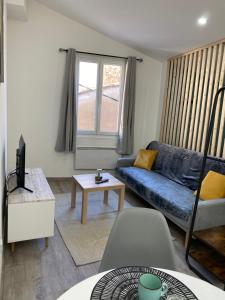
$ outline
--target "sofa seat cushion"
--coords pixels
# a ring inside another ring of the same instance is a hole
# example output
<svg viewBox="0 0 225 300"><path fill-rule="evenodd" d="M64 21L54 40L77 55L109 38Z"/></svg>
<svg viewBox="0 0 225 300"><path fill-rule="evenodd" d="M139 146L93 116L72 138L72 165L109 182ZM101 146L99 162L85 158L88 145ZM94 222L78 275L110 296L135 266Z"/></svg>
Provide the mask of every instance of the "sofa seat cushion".
<svg viewBox="0 0 225 300"><path fill-rule="evenodd" d="M150 171L134 167L122 167L117 169L119 176L134 190L142 197L147 201L152 204L157 208L163 211L181 219L187 221L192 212L192 207L194 203L195 198L192 191L186 187L179 184L153 171Z"/></svg>

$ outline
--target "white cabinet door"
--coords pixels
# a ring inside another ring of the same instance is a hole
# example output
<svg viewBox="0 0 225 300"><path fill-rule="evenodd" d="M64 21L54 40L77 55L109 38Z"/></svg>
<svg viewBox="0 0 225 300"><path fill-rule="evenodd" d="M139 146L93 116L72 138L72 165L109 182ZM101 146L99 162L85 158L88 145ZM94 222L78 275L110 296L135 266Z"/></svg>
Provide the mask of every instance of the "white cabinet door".
<svg viewBox="0 0 225 300"><path fill-rule="evenodd" d="M12 204L8 204L8 243L20 241L53 236L54 234L54 219L55 201L42 201L40 202L36 202Z"/></svg>

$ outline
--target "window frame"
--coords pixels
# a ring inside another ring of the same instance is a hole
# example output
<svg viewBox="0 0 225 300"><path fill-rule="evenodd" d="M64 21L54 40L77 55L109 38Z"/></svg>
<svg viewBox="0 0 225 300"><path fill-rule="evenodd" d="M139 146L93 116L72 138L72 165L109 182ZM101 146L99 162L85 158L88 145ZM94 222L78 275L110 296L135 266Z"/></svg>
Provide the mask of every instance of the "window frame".
<svg viewBox="0 0 225 300"><path fill-rule="evenodd" d="M77 129L78 136L84 136L88 135L95 136L111 136L113 137L117 135L119 130L122 103L122 99L124 87L125 71L125 59L115 58L106 57L87 54L77 54L76 61L76 86L79 87L79 70L80 62L84 62L95 63L97 64L97 70L96 93L96 99L95 122L95 130L81 130ZM110 65L114 65L121 66L120 95L119 105L118 122L118 132L111 132L101 131L100 128L101 117L102 97L103 71L105 64ZM77 109L79 106L78 100L79 98L78 87L77 89ZM78 108L77 110L79 115Z"/></svg>

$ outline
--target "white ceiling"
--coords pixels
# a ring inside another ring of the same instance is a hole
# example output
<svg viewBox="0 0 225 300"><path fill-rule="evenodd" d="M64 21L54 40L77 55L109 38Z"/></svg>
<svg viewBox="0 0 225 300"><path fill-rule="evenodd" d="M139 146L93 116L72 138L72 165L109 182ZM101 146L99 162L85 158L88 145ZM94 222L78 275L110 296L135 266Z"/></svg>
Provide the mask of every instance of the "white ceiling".
<svg viewBox="0 0 225 300"><path fill-rule="evenodd" d="M50 8L96 30L143 52L144 53L161 57L167 57L177 53L209 43L225 37L225 0L109 0L36 0ZM199 27L196 20L202 15L207 16L208 22L205 27Z"/></svg>

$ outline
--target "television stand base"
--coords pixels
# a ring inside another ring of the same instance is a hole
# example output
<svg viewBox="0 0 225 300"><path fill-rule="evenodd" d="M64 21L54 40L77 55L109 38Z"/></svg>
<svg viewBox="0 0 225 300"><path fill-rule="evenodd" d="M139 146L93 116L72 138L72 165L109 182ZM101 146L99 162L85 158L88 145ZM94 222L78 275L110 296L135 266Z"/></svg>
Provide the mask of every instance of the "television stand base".
<svg viewBox="0 0 225 300"><path fill-rule="evenodd" d="M24 186L17 186L10 191L8 192L11 193L19 188L22 188L32 193L33 193L33 190L30 189Z"/></svg>

